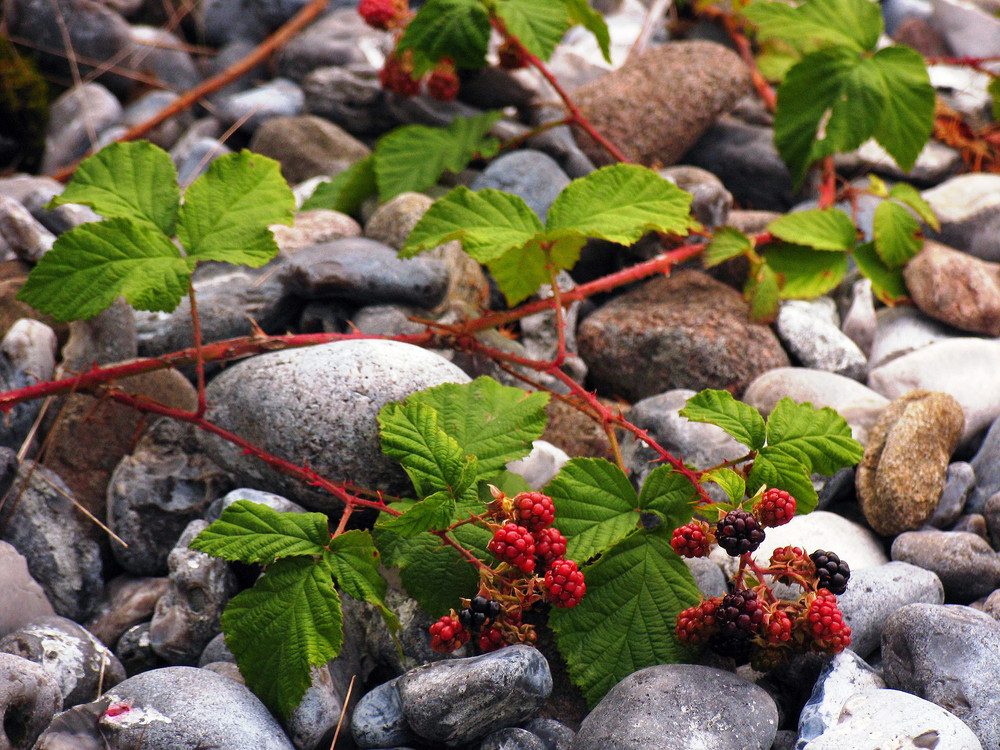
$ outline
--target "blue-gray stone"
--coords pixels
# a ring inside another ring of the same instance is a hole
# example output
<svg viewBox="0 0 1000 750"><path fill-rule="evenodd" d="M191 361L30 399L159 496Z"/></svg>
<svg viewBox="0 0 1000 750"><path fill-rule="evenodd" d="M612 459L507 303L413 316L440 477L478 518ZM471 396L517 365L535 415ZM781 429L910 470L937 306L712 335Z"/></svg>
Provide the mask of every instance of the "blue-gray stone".
<svg viewBox="0 0 1000 750"><path fill-rule="evenodd" d="M542 740L546 750L569 750L575 734L571 728L559 721L548 718L535 718L525 724L524 728Z"/></svg>
<svg viewBox="0 0 1000 750"><path fill-rule="evenodd" d="M487 736L480 745L479 750L547 750L545 743L538 737L531 732L520 728L505 728L496 731Z"/></svg>
<svg viewBox="0 0 1000 750"><path fill-rule="evenodd" d="M838 723L844 703L854 695L868 692L885 687L885 683L875 670L851 650L846 650L835 656L823 667L810 696L799 716L797 749L801 750L808 742L823 734Z"/></svg>
<svg viewBox="0 0 1000 750"><path fill-rule="evenodd" d="M951 525L962 513L968 498L976 483L976 477L974 469L968 462L958 461L950 464L946 472L945 485L936 509L926 523L931 526L943 529Z"/></svg>
<svg viewBox="0 0 1000 750"><path fill-rule="evenodd" d="M867 657L879 647L883 626L894 611L908 604L917 603L941 604L944 600L944 589L940 580L934 572L903 562L891 562L878 566L853 571L846 592L838 596L838 603L846 622L852 629L850 649L862 657Z"/></svg>
<svg viewBox="0 0 1000 750"><path fill-rule="evenodd" d="M975 475L975 485L967 500L965 511L982 513L988 499L993 495L1000 491L1000 419L996 419L992 424L976 454L970 463Z"/></svg>
<svg viewBox="0 0 1000 750"><path fill-rule="evenodd" d="M933 572L941 579L947 599L953 602L967 603L987 595L1000 586L1000 555L992 549L986 539L976 533L961 531L924 530L905 532L896 537L891 548L892 559L907 562Z"/></svg>
<svg viewBox="0 0 1000 750"><path fill-rule="evenodd" d="M280 513L302 513L307 511L301 506L288 499L276 494L248 488L239 488L214 501L208 509L205 515L205 519L210 522L218 520L224 510L239 500L246 500L253 503L262 504Z"/></svg>
<svg viewBox="0 0 1000 750"><path fill-rule="evenodd" d="M440 661L411 670L398 679L397 685L405 718L412 729L423 739L453 747L469 743L498 729L521 723L534 715L542 706L552 690L552 678L547 661L537 649L524 645L515 645L481 656Z"/></svg>
<svg viewBox="0 0 1000 750"><path fill-rule="evenodd" d="M570 182L569 178L553 158L542 152L529 149L522 149L508 153L492 161L470 186L474 191L488 188L501 190L520 196L544 222L546 214L556 197Z"/></svg>
<svg viewBox="0 0 1000 750"><path fill-rule="evenodd" d="M732 673L700 665L670 664L650 667L631 674L612 688L584 720L571 746L571 750L689 750L700 747L716 750L769 750L776 735L778 720L777 705L763 688Z"/></svg>
<svg viewBox="0 0 1000 750"><path fill-rule="evenodd" d="M380 685L366 694L356 705L351 720L351 731L359 748L386 748L416 740L416 736L407 723L403 714L400 698L396 685L399 677Z"/></svg>

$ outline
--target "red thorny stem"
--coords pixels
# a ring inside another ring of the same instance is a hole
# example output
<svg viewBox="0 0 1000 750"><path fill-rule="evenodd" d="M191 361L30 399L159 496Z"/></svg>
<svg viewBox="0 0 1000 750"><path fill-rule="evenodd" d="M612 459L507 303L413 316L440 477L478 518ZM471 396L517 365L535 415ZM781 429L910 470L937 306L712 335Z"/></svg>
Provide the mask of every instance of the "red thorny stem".
<svg viewBox="0 0 1000 750"><path fill-rule="evenodd" d="M822 162L822 176L819 191L818 208L823 209L833 206L836 200L836 172L834 162L832 156L826 156Z"/></svg>
<svg viewBox="0 0 1000 750"><path fill-rule="evenodd" d="M564 104L570 114L566 120L568 124L574 124L583 130L619 162L628 163L629 159L611 142L596 130L575 104L568 94L545 64L522 44L518 38L510 33L501 19L491 15L491 23L504 38L517 47L529 64L536 68L539 72L553 88Z"/></svg>
<svg viewBox="0 0 1000 750"><path fill-rule="evenodd" d="M736 47L740 56L750 69L752 81L755 89L770 113L775 113L777 108L777 100L775 91L760 71L755 60L750 42L743 30L743 23L741 19L732 13L711 5L699 8L698 13L709 20L721 24Z"/></svg>
<svg viewBox="0 0 1000 750"><path fill-rule="evenodd" d="M197 399L196 416L202 417L207 409L207 403L205 393L205 380L203 346L203 342L194 286L192 281L189 277L189 294L195 353L196 357Z"/></svg>

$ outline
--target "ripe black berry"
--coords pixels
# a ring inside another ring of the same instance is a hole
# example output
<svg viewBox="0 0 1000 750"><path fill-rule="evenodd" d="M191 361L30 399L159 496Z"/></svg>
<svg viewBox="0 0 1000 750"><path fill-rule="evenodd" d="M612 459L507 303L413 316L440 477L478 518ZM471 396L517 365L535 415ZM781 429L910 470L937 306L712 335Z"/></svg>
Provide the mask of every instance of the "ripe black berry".
<svg viewBox="0 0 1000 750"><path fill-rule="evenodd" d="M730 555L735 557L756 550L764 540L764 532L755 518L745 510L738 508L731 511L717 523L715 536L717 542Z"/></svg>
<svg viewBox="0 0 1000 750"><path fill-rule="evenodd" d="M502 608L498 602L492 601L481 595L477 595L470 600L470 606L459 613L458 618L461 624L473 632L477 632L498 617Z"/></svg>
<svg viewBox="0 0 1000 750"><path fill-rule="evenodd" d="M846 591L851 569L848 564L840 559L836 553L822 550L817 550L809 556L816 566L817 580L817 587L826 589L836 595L842 594Z"/></svg>

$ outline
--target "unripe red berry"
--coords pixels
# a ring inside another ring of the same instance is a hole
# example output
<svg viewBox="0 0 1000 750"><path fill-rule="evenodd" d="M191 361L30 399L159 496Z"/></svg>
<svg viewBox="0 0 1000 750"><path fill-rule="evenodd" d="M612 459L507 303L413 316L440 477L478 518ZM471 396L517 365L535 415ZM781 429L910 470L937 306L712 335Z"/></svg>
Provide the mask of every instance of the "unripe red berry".
<svg viewBox="0 0 1000 750"><path fill-rule="evenodd" d="M525 573L533 573L535 566L535 546L533 536L529 530L514 523L507 523L495 532L494 537L488 545L488 550L492 553L501 561L515 566Z"/></svg>
<svg viewBox="0 0 1000 750"><path fill-rule="evenodd" d="M583 597L586 587L583 574L579 571L575 562L571 560L562 559L553 563L545 575L546 598L556 606L570 608L575 607Z"/></svg>
<svg viewBox="0 0 1000 750"><path fill-rule="evenodd" d="M759 502L754 506L753 515L764 527L775 527L783 525L788 522L794 517L796 510L796 500L788 492L776 488L772 488L765 491Z"/></svg>
<svg viewBox="0 0 1000 750"><path fill-rule="evenodd" d="M429 632L432 637L431 645L432 649L444 653L450 653L465 644L470 638L470 634L459 621L457 617L450 615L445 615L430 626Z"/></svg>
<svg viewBox="0 0 1000 750"><path fill-rule="evenodd" d="M394 0L361 0L358 4L358 12L369 26L386 31L399 16L401 9Z"/></svg>
<svg viewBox="0 0 1000 750"><path fill-rule="evenodd" d="M715 538L706 522L696 520L678 527L674 530L671 541L671 546L678 555L689 558L704 557L708 555L711 546Z"/></svg>
<svg viewBox="0 0 1000 750"><path fill-rule="evenodd" d="M546 569L556 560L565 556L568 542L556 527L548 527L534 533L536 560L542 569Z"/></svg>
<svg viewBox="0 0 1000 750"><path fill-rule="evenodd" d="M440 101L453 101L459 93L460 83L456 73L454 65L449 58L444 58L431 73L426 82L427 92L434 99Z"/></svg>

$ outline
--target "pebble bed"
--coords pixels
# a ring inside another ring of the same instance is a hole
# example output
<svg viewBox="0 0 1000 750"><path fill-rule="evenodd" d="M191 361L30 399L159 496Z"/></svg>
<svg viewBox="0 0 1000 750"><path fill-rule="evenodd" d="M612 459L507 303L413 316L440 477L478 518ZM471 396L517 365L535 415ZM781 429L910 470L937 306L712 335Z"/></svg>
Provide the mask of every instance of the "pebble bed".
<svg viewBox="0 0 1000 750"><path fill-rule="evenodd" d="M264 502L279 510L336 510L328 498L247 458L230 445L175 422L148 422L126 409L76 394L61 399L43 465L16 458L42 403L18 405L0 428L0 743L15 750L328 749L343 714L337 749L585 750L926 748L968 750L1000 746L996 690L1000 650L1000 175L963 173L960 153L931 141L908 176L942 221L904 273L915 306L886 308L854 270L826 297L784 302L773 326L751 325L738 289L745 271L732 263L707 273L697 264L570 309L567 371L602 395L630 403L629 419L687 462L708 467L744 452L721 429L678 417L686 399L702 388L725 388L766 415L783 396L837 409L866 450L862 463L818 482L820 509L769 532L757 559L783 544L836 551L854 572L840 605L853 636L850 649L832 658L802 657L766 676L719 660L654 666L634 672L588 710L544 630L538 649L519 645L481 656L466 648L447 658L429 649L428 616L403 592L390 587L387 603L401 616L401 653L370 606L344 600L345 644L340 657L313 672L312 686L290 720L278 721L246 687L219 633L220 612L253 575L186 548L189 541L238 497ZM244 55L301 8L303 0L204 0L171 32L160 0L11 0L3 9L10 33L49 49L62 47L61 25L75 46L85 81L54 100L39 172L0 178L0 392L99 364L163 354L191 345L188 303L171 314L136 313L121 303L84 323L55 324L14 299L29 270L61 233L97 217L83 205L45 206L64 186L46 176L113 139ZM693 213L703 225L756 232L783 213L816 205L815 179L796 191L773 145L771 119L752 93L748 69L709 26L696 25L682 41L658 31L645 53L623 65L647 10L638 0L602 3L611 32L614 65L608 66L582 28L570 31L550 65L591 119L633 158L694 194ZM300 202L325 179L368 155L376 137L403 123L438 125L491 108L519 108L493 131L510 138L553 116L551 92L536 75L490 70L465 78L458 102L398 98L382 91L376 76L392 37L364 25L351 2L331 1L326 13L261 67L155 129L148 138L168 151L187 185L218 155L245 147L278 159ZM495 297L483 269L451 244L406 261L395 253L433 199L409 192L382 205L366 202L358 219L326 209L300 212L293 226L274 228L281 254L261 270L205 265L194 275L203 330L208 341L265 332L419 333L409 316L451 320ZM280 455L292 456L330 478L405 494L407 478L378 448L374 416L382 405L421 389L486 374L519 384L488 361L386 341L358 340L261 355L225 368L209 367L209 419ZM454 181L519 194L542 218L563 186L606 162L603 152L559 126ZM929 55L984 56L1000 51L1000 23L989 0L886 0L881 5L888 35ZM553 406L548 431L515 470L542 486L570 456L606 456L590 425ZM938 63L930 72L941 99L975 126L991 122L987 75ZM628 249L592 241L564 284L583 283L659 252L651 237ZM194 409L193 372L165 371L134 378L127 389L177 408ZM878 146L871 142L835 160L844 176L905 178ZM530 358L551 357L557 347L550 316L525 319L513 350ZM733 559L718 555L689 563L705 597L724 594ZM637 485L650 471L650 449L624 436L622 454ZM49 75L69 80L65 58L41 51L38 63ZM860 197L856 218L870 239L876 200ZM112 542L73 503L100 517L128 547ZM19 146L0 134L0 161L10 163ZM194 57L187 42L209 45L218 54ZM118 67L101 73L86 63L113 58Z"/></svg>

